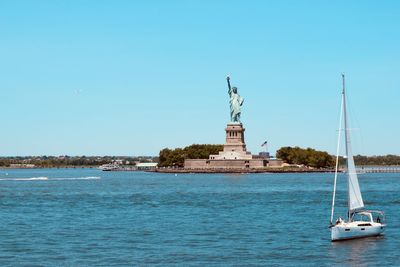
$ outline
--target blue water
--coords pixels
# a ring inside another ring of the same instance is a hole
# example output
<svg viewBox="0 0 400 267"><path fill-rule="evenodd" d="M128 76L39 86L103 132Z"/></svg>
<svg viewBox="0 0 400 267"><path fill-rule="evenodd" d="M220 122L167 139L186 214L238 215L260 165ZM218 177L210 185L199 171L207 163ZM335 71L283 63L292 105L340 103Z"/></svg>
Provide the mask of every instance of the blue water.
<svg viewBox="0 0 400 267"><path fill-rule="evenodd" d="M388 226L385 236L344 242L330 243L330 232L328 228L332 190L332 174L248 174L244 175L160 174L137 172L103 172L91 169L43 169L39 170L0 170L0 266L203 266L330 266L334 265L369 266L391 266L400 265L400 174L364 174L360 176L360 182L366 205L372 209L383 209L387 216ZM338 206L345 207L344 178L340 177L338 197ZM343 208L337 212L345 212Z"/></svg>

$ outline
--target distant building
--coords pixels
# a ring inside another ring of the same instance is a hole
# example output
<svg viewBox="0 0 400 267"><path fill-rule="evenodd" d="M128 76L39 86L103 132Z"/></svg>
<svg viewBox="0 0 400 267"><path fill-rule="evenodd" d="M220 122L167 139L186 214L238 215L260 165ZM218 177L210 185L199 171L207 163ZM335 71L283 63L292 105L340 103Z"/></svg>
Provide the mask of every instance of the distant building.
<svg viewBox="0 0 400 267"><path fill-rule="evenodd" d="M268 152L259 152L259 155L257 155L261 158L264 158L269 159L270 157L270 153Z"/></svg>
<svg viewBox="0 0 400 267"><path fill-rule="evenodd" d="M123 165L123 160L122 159L118 159L113 161L114 164Z"/></svg>
<svg viewBox="0 0 400 267"><path fill-rule="evenodd" d="M35 164L10 164L10 168L35 168Z"/></svg>
<svg viewBox="0 0 400 267"><path fill-rule="evenodd" d="M137 163L136 166L137 170L152 170L157 168L158 164L159 163L147 162L145 163Z"/></svg>

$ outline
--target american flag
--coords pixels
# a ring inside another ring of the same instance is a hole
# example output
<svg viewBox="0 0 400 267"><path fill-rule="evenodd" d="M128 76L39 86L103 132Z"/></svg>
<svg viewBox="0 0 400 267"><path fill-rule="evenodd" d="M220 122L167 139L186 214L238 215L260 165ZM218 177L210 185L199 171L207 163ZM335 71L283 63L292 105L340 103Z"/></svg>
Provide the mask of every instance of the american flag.
<svg viewBox="0 0 400 267"><path fill-rule="evenodd" d="M267 146L267 141L265 141L265 142L261 144L261 147L265 146L266 144Z"/></svg>

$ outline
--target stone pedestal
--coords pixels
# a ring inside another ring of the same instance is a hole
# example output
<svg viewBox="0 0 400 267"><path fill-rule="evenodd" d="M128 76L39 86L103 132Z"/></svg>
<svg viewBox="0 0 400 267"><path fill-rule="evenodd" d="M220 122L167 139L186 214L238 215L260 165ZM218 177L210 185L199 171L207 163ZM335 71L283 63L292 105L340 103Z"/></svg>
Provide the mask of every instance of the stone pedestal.
<svg viewBox="0 0 400 267"><path fill-rule="evenodd" d="M245 129L241 123L229 123L225 129L226 133L226 140L224 146L224 150L217 155L210 155L209 159L223 160L227 159L234 160L247 160L252 159L251 153L246 151L246 146L244 136Z"/></svg>
<svg viewBox="0 0 400 267"><path fill-rule="evenodd" d="M234 151L241 152L245 152L246 150L246 146L244 138L244 135L245 129L242 124L228 124L225 130L226 132L226 140L224 146L224 152L230 152Z"/></svg>

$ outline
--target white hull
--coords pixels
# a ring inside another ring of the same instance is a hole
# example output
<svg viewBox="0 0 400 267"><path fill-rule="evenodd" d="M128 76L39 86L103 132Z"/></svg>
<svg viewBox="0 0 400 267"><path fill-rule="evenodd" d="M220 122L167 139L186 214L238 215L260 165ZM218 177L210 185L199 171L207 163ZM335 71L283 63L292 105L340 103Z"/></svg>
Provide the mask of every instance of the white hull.
<svg viewBox="0 0 400 267"><path fill-rule="evenodd" d="M343 223L336 225L331 228L331 240L334 241L345 240L359 238L375 236L382 234L384 232L386 225L384 224L372 222L373 223L369 223L358 221L348 223Z"/></svg>

